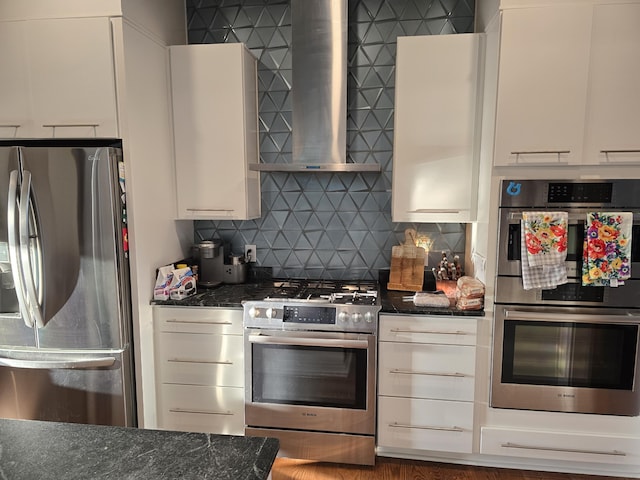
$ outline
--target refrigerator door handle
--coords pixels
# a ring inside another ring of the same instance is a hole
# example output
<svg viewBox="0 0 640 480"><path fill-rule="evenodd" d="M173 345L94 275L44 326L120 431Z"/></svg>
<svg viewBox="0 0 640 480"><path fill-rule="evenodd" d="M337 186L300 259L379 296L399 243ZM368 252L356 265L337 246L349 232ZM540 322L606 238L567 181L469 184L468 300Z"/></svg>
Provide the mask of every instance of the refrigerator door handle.
<svg viewBox="0 0 640 480"><path fill-rule="evenodd" d="M24 369L83 369L103 367L110 367L114 365L116 361L116 357L89 357L77 359L71 358L61 358L53 360L31 360L0 357L0 365L10 367Z"/></svg>
<svg viewBox="0 0 640 480"><path fill-rule="evenodd" d="M32 262L30 256L30 240L29 223L31 183L31 173L24 169L20 197L19 212L20 216L19 227L19 232L21 259L23 274L26 284L27 300L27 304L35 322L38 329L44 327L44 321L38 298Z"/></svg>
<svg viewBox="0 0 640 480"><path fill-rule="evenodd" d="M18 170L13 170L10 174L8 198L7 219L9 252L9 256L16 294L18 301L21 315L27 327L33 328L34 324L31 314L27 306L25 298L25 283L24 274L19 256L19 246L18 233L16 230L16 205L18 198L18 178L19 174Z"/></svg>

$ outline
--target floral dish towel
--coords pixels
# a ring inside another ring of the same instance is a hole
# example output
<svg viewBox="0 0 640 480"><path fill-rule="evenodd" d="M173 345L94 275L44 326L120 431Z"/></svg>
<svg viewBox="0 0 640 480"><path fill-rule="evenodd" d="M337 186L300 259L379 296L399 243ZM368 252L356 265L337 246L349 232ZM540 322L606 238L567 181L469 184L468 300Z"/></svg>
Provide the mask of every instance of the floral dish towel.
<svg viewBox="0 0 640 480"><path fill-rule="evenodd" d="M567 235L568 213L556 211L554 212L528 212L524 211L522 215L524 227L524 238L526 242L528 263L531 267L541 266L558 265L562 264L566 261L567 253Z"/></svg>
<svg viewBox="0 0 640 480"><path fill-rule="evenodd" d="M530 246L527 241L521 241L521 267L523 287L524 290L537 289L553 289L560 285L568 283L567 271L565 261L555 265L530 266L528 256ZM524 240L526 237L526 229L524 219L521 223L521 235Z"/></svg>
<svg viewBox="0 0 640 480"><path fill-rule="evenodd" d="M582 285L587 286L614 286L622 285L626 279L630 278L631 272L631 248L633 217L633 212L591 212L587 214L585 229L585 237L583 248Z"/></svg>

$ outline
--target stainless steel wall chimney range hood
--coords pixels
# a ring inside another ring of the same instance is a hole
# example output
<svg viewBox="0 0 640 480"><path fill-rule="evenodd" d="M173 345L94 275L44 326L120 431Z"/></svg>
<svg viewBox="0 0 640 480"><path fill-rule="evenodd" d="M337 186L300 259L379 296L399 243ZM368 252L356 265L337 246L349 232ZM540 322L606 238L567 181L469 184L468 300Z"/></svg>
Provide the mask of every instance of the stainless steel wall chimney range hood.
<svg viewBox="0 0 640 480"><path fill-rule="evenodd" d="M380 171L380 164L347 163L346 157L347 51L347 0L291 0L292 29L292 93L293 115L292 133L293 143L292 162L272 164L261 163L251 165L251 170L310 172L324 171L347 172Z"/></svg>

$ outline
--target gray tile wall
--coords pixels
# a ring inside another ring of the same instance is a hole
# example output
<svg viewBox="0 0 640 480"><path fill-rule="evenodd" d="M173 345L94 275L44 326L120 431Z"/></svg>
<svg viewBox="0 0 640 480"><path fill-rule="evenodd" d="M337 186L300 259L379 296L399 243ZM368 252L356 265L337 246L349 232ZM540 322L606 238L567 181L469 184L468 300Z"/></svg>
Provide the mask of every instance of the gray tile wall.
<svg viewBox="0 0 640 480"><path fill-rule="evenodd" d="M465 224L417 224L395 223L390 220L396 37L410 35L466 33L473 31L474 0L349 0L348 113L347 152L349 160L357 163L376 162L382 166L382 173L262 173L262 218L251 221L195 221L194 241L220 237L233 253L244 253L244 244L256 244L258 265L272 268L275 277L342 279L377 279L377 270L389 267L392 246L402 243L405 228L414 228L431 242L430 266L437 263L443 250L464 258ZM289 0L187 0L187 11L189 43L244 42L258 58L260 142L261 162L291 162L291 30Z"/></svg>

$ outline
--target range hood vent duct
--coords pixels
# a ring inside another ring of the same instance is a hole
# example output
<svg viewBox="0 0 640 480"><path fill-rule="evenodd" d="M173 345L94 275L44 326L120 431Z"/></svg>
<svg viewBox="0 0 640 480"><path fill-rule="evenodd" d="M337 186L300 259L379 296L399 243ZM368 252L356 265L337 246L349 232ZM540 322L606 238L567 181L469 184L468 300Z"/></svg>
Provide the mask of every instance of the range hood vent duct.
<svg viewBox="0 0 640 480"><path fill-rule="evenodd" d="M347 163L346 157L347 53L347 0L291 0L292 32L292 136L293 142L292 163L258 164L251 165L251 170L270 171L323 171L346 172L380 171L380 164Z"/></svg>

